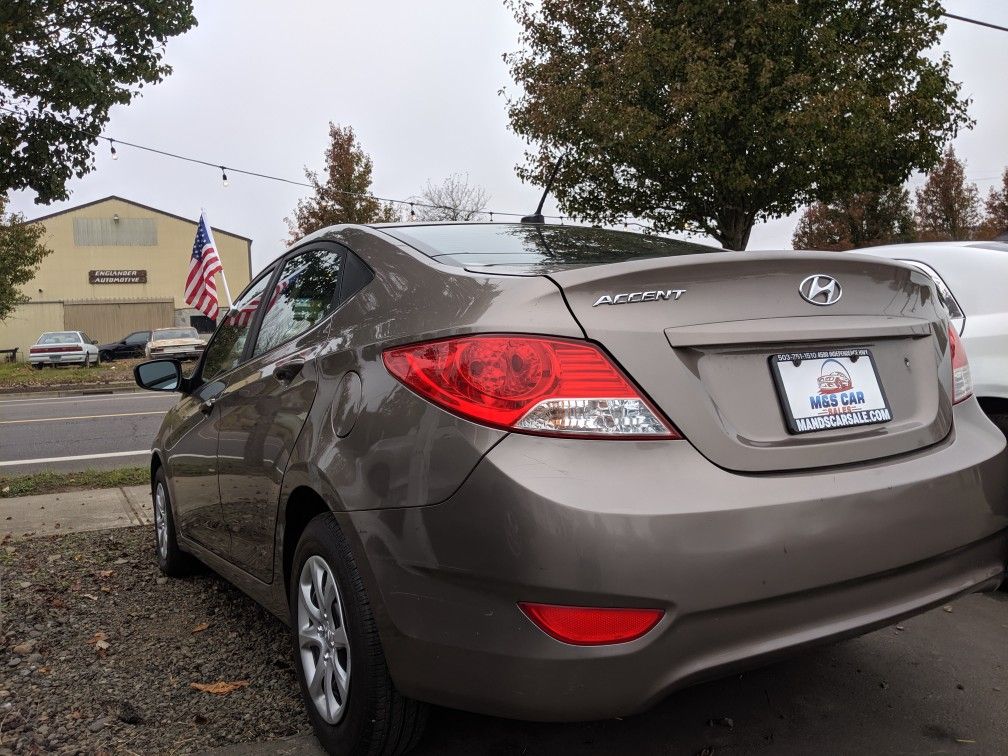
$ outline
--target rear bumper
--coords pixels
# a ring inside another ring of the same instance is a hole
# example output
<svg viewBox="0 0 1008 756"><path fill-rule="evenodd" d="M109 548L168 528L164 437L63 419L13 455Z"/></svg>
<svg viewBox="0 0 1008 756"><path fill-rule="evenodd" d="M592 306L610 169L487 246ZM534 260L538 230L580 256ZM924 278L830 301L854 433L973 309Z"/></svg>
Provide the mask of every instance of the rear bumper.
<svg viewBox="0 0 1008 756"><path fill-rule="evenodd" d="M972 591L995 588L1008 558L1008 469L1003 438L972 401L956 407L956 429L947 440L922 452L878 464L786 475L738 475L713 466L686 442L619 442L546 439L513 434L498 443L450 500L435 506L358 512L342 516L357 535L391 673L403 693L443 705L524 719L571 720L603 718L640 711L681 685L770 659L788 650L866 632ZM516 608L518 600L577 605L660 607L667 613L658 626L641 639L624 645L572 647L544 635Z"/></svg>
<svg viewBox="0 0 1008 756"><path fill-rule="evenodd" d="M61 354L51 355L45 354L29 355L28 360L30 364L83 364L88 357L88 353L75 353L71 354Z"/></svg>

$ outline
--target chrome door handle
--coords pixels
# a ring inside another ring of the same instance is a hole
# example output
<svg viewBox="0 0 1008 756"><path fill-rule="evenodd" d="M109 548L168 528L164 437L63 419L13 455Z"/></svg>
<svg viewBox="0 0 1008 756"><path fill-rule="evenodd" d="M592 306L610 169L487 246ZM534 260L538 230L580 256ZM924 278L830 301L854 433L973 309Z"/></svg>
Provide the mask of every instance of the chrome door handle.
<svg viewBox="0 0 1008 756"><path fill-rule="evenodd" d="M208 415L210 414L217 400L216 396L208 399L201 402L199 409L203 414Z"/></svg>

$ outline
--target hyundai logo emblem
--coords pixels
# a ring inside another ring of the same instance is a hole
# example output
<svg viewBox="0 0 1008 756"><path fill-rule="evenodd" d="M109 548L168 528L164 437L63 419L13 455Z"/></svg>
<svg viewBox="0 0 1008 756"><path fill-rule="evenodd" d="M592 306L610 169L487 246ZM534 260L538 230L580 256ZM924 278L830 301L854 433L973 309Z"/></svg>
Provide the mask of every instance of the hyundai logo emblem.
<svg viewBox="0 0 1008 756"><path fill-rule="evenodd" d="M819 274L806 277L799 285L799 292L804 299L814 305L821 306L831 305L839 301L842 295L842 288L839 282L830 276Z"/></svg>

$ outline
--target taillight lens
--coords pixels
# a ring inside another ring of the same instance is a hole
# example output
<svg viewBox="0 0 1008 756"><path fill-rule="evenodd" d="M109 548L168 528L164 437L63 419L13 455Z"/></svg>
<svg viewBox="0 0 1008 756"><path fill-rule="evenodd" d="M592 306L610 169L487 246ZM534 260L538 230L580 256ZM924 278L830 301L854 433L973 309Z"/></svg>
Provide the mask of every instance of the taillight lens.
<svg viewBox="0 0 1008 756"><path fill-rule="evenodd" d="M947 329L952 369L952 396L953 404L958 403L970 397L973 393L973 387L968 359L966 353L956 329L950 324Z"/></svg>
<svg viewBox="0 0 1008 756"><path fill-rule="evenodd" d="M520 603L519 607L541 630L560 641L576 645L598 645L628 642L641 637L651 630L661 619L664 614L663 610L653 609L582 607L526 603Z"/></svg>
<svg viewBox="0 0 1008 756"><path fill-rule="evenodd" d="M389 349L382 354L385 365L392 375L423 397L448 410L480 423L530 433L585 437L626 438L677 438L681 437L599 348L586 342L531 336L475 336L453 338Z"/></svg>

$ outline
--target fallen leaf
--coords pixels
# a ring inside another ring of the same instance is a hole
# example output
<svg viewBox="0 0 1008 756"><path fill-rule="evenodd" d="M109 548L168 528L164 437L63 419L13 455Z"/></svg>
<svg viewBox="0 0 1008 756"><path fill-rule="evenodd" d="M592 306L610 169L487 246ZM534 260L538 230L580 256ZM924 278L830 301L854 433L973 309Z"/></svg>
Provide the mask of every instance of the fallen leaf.
<svg viewBox="0 0 1008 756"><path fill-rule="evenodd" d="M896 625L895 628L898 631L904 631L905 629L906 628L902 625Z"/></svg>
<svg viewBox="0 0 1008 756"><path fill-rule="evenodd" d="M190 687L196 690L217 695L227 695L250 684L250 680L230 681L219 681L212 683L201 683L191 682Z"/></svg>
<svg viewBox="0 0 1008 756"><path fill-rule="evenodd" d="M953 610L951 605L947 605L943 607L943 610L948 613L952 613Z"/></svg>
<svg viewBox="0 0 1008 756"><path fill-rule="evenodd" d="M80 580L76 580L71 584L70 589L75 592L81 591L82 584Z"/></svg>
<svg viewBox="0 0 1008 756"><path fill-rule="evenodd" d="M94 595L87 593L81 594L83 598L87 598L93 601L97 601L98 597Z"/></svg>
<svg viewBox="0 0 1008 756"><path fill-rule="evenodd" d="M199 633L203 632L209 628L209 622L200 622L193 628L191 632L195 634L195 633Z"/></svg>
<svg viewBox="0 0 1008 756"><path fill-rule="evenodd" d="M114 573L113 570L101 570L97 572L98 577L103 579L111 577Z"/></svg>
<svg viewBox="0 0 1008 756"><path fill-rule="evenodd" d="M956 738L956 742L962 744L975 744L977 740L971 739L964 739Z"/></svg>

